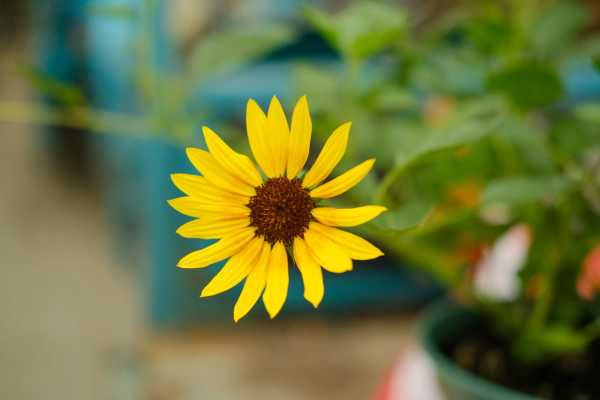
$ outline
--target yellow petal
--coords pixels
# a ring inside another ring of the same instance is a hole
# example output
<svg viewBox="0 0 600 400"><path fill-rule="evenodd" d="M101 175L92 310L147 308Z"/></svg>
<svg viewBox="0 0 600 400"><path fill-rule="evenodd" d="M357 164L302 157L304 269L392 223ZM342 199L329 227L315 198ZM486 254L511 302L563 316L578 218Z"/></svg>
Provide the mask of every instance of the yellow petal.
<svg viewBox="0 0 600 400"><path fill-rule="evenodd" d="M267 118L264 113L258 105L253 99L250 99L247 104L246 117L246 126L249 144L252 152L256 161L263 171L268 177L275 177L275 169L267 135Z"/></svg>
<svg viewBox="0 0 600 400"><path fill-rule="evenodd" d="M273 96L269 106L267 118L267 131L268 135L267 139L271 149L270 157L272 158L275 176L282 176L285 174L288 155L287 156L289 137L289 129L286 117L282 107L277 97Z"/></svg>
<svg viewBox="0 0 600 400"><path fill-rule="evenodd" d="M232 288L246 278L255 265L262 250L265 241L259 237L254 237L246 247L237 254L231 257L219 272L201 292L201 297L212 296L226 291Z"/></svg>
<svg viewBox="0 0 600 400"><path fill-rule="evenodd" d="M298 101L295 107L292 116L291 127L288 150L287 178L294 179L304 166L309 154L312 129L312 124L307 101L306 96L302 96Z"/></svg>
<svg viewBox="0 0 600 400"><path fill-rule="evenodd" d="M202 268L208 266L231 256L240 251L255 235L255 230L252 226L240 230L233 235L221 239L217 242L206 247L200 250L195 251L185 256L178 262L177 266L181 268Z"/></svg>
<svg viewBox="0 0 600 400"><path fill-rule="evenodd" d="M250 196L247 196L230 192L220 188L210 183L205 177L196 175L179 173L177 174L171 174L171 178L174 184L184 193L196 199L209 202L224 202L244 205L249 203Z"/></svg>
<svg viewBox="0 0 600 400"><path fill-rule="evenodd" d="M330 239L344 251L350 258L357 260L368 260L376 258L383 255L383 252L366 240L358 236L346 231L320 224L315 223L312 228Z"/></svg>
<svg viewBox="0 0 600 400"><path fill-rule="evenodd" d="M196 199L192 197L180 197L178 198L169 200L168 204L182 214L193 217L198 218L210 215L222 215L224 219L230 219L246 217L250 215L250 209L242 205L231 203L221 203L204 201Z"/></svg>
<svg viewBox="0 0 600 400"><path fill-rule="evenodd" d="M337 128L331 135L326 142L315 162L303 178L303 186L308 188L313 187L318 184L326 178L336 166L341 159L345 152L348 140L349 132L351 125L350 121Z"/></svg>
<svg viewBox="0 0 600 400"><path fill-rule="evenodd" d="M293 257L300 271L302 277L304 288L304 296L316 309L322 300L324 295L324 288L323 277L321 268L311 255L304 240L296 236L293 246Z"/></svg>
<svg viewBox="0 0 600 400"><path fill-rule="evenodd" d="M186 154L196 169L198 169L206 179L214 185L230 192L249 196L253 196L255 193L254 187L248 184L225 171L210 153L200 149L190 147L186 149Z"/></svg>
<svg viewBox="0 0 600 400"><path fill-rule="evenodd" d="M219 220L203 219L205 218L193 220L181 226L177 230L177 232L180 236L188 238L209 239L215 239L230 235L238 230L249 226L250 222L249 218L245 217L244 218Z"/></svg>
<svg viewBox="0 0 600 400"><path fill-rule="evenodd" d="M311 213L321 223L332 226L341 226L348 227L360 225L373 219L387 209L385 207L371 205L352 208L342 208L324 207L314 208Z"/></svg>
<svg viewBox="0 0 600 400"><path fill-rule="evenodd" d="M368 173L371 169L375 161L374 159L370 159L349 170L336 178L329 181L317 187L310 192L310 196L314 198L322 198L326 199L335 197L345 192L353 187L361 181Z"/></svg>
<svg viewBox="0 0 600 400"><path fill-rule="evenodd" d="M352 260L340 247L317 230L313 229L314 222L311 222L308 229L304 234L305 241L310 251L311 256L325 269L334 273L340 273L352 270Z"/></svg>
<svg viewBox="0 0 600 400"><path fill-rule="evenodd" d="M248 313L258 300L265 286L266 280L266 271L271 252L270 245L266 244L262 246L262 249L256 263L256 264L247 277L241 293L234 307L234 321L237 322Z"/></svg>
<svg viewBox="0 0 600 400"><path fill-rule="evenodd" d="M214 158L226 171L250 185L255 187L262 184L262 178L252 162L249 158L232 150L214 131L207 127L203 127L204 139L211 154Z"/></svg>
<svg viewBox="0 0 600 400"><path fill-rule="evenodd" d="M271 319L277 315L285 302L287 295L289 283L288 264L288 260L286 250L284 246L281 242L276 242L272 249L271 255L267 269L266 286L263 296L263 301Z"/></svg>

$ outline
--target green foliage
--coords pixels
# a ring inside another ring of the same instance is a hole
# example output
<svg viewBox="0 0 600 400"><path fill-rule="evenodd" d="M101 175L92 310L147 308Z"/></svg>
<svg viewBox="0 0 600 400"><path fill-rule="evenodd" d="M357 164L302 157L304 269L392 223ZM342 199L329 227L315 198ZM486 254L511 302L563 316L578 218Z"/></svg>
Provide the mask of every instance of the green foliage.
<svg viewBox="0 0 600 400"><path fill-rule="evenodd" d="M318 113L324 111L331 112L331 104L339 103L340 99L339 93L342 89L339 85L339 69L329 65L318 65L300 64L295 66L295 82L298 92L308 96L310 99L310 105L312 113Z"/></svg>
<svg viewBox="0 0 600 400"><path fill-rule="evenodd" d="M22 68L21 73L32 85L35 89L44 94L53 100L67 107L80 106L84 104L85 98L80 88L76 86L53 79L32 68Z"/></svg>
<svg viewBox="0 0 600 400"><path fill-rule="evenodd" d="M373 223L374 229L378 229L383 234L396 234L416 227L424 223L433 210L433 205L422 202L415 202L402 205L400 208L394 210L390 210L384 214Z"/></svg>
<svg viewBox="0 0 600 400"><path fill-rule="evenodd" d="M514 105L523 110L529 110L550 105L561 99L563 95L564 91L563 85L558 73L551 65L541 63L537 61L525 60L502 69L489 75L486 81L486 86L490 91L504 94Z"/></svg>
<svg viewBox="0 0 600 400"><path fill-rule="evenodd" d="M231 69L247 63L290 41L294 34L294 30L282 25L262 25L260 26L240 27L213 33L196 44L192 50L186 66L186 73L189 81L197 83L211 75L227 72Z"/></svg>
<svg viewBox="0 0 600 400"><path fill-rule="evenodd" d="M554 122L549 131L549 137L553 145L553 149L556 159L564 164L577 160L581 160L585 153L591 150L600 148L600 125L595 120L595 107L586 107L580 106L573 109L574 115L566 115Z"/></svg>
<svg viewBox="0 0 600 400"><path fill-rule="evenodd" d="M546 9L542 11L541 15L530 25L529 38L533 52L542 57L552 57L556 52L566 48L575 40L576 36L589 20L589 13L580 4L573 2L557 2Z"/></svg>
<svg viewBox="0 0 600 400"><path fill-rule="evenodd" d="M560 175L556 176L532 177L510 177L497 179L488 184L483 191L482 200L483 204L496 203L503 203L511 205L520 205L534 202L555 200L569 189L570 185L570 181L564 176Z"/></svg>
<svg viewBox="0 0 600 400"><path fill-rule="evenodd" d="M410 71L414 79L411 83L425 91L449 95L469 96L481 93L481 88L488 72L487 57L474 51L470 48L457 48L445 46L433 48L431 53L424 54L426 58L415 65L414 70Z"/></svg>
<svg viewBox="0 0 600 400"><path fill-rule="evenodd" d="M511 29L512 27L504 20L497 18L477 18L466 24L466 30L470 40L472 41L477 48L486 53L492 54L506 46L507 38L512 34Z"/></svg>
<svg viewBox="0 0 600 400"><path fill-rule="evenodd" d="M496 146L507 145L507 152L515 151L515 160L511 161L519 165L511 165L511 168L506 172L515 173L520 171L535 174L550 174L555 172L556 165L556 161L553 156L547 134L539 127L528 122L527 119L520 116L513 116L504 121L501 131L501 137L496 139Z"/></svg>
<svg viewBox="0 0 600 400"><path fill-rule="evenodd" d="M589 324L582 333L577 325L584 319L600 321L600 316L577 295L575 285L585 254L600 241L600 188L600 109L596 101L573 105L566 109L556 107L566 95L560 69L574 56L588 58L600 55L600 38L585 33L589 12L579 3L558 0L547 4L540 2L471 2L468 7L451 8L447 14L412 30L405 21L423 18L379 4L355 3L333 16L310 8L305 17L343 57L343 65L303 64L297 71L299 94L308 93L316 131L328 132L350 116L354 122L351 145L346 156L349 165L376 154L378 169L364 192L355 192L349 201L362 203L371 200L390 209L367 227L365 232L387 249L387 254L401 257L429 273L483 310L503 310L493 313L497 328L512 341L514 354L524 362L534 362L552 357L582 352L591 341L600 336L600 322ZM527 262L519 276L522 294L511 300L480 301L469 278L474 260L459 257L490 245L509 225L528 224L534 240ZM372 57L389 48L384 57ZM593 58L600 70L599 58Z"/></svg>
<svg viewBox="0 0 600 400"><path fill-rule="evenodd" d="M456 111L446 126L432 128L421 131L409 132L400 139L396 159L396 168L404 168L408 165L433 152L442 151L471 143L495 132L502 121L502 104L494 99L482 100L476 103L467 104L462 108Z"/></svg>
<svg viewBox="0 0 600 400"><path fill-rule="evenodd" d="M548 326L540 331L528 332L528 334L520 337L515 343L514 349L516 353L522 360L532 362L552 358L567 353L579 353L584 349L588 342L588 338L584 334L566 326L560 325L555 326Z"/></svg>
<svg viewBox="0 0 600 400"><path fill-rule="evenodd" d="M314 7L306 10L305 15L307 19L323 36L333 47L350 60L361 61L394 44L406 34L407 28L407 17L405 13L396 8L390 7L378 2L359 2L351 5L335 16L329 16Z"/></svg>
<svg viewBox="0 0 600 400"><path fill-rule="evenodd" d="M591 122L596 124L600 124L600 104L596 103L585 103L575 107L573 111L578 118L582 120Z"/></svg>

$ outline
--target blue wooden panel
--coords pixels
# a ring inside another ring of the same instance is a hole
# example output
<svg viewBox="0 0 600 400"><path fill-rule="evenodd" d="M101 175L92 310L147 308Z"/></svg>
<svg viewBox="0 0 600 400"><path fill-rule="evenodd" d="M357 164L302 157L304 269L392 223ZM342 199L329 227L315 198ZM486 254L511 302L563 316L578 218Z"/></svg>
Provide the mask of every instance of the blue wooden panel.
<svg viewBox="0 0 600 400"><path fill-rule="evenodd" d="M135 84L133 77L136 63L134 48L140 28L135 18L120 18L92 11L105 7L112 6L129 7L134 10L140 10L142 0L88 0L85 15L86 22L85 31L87 54L85 64L88 78L86 84L92 106L98 109L119 112L136 113L138 106ZM131 249L137 247L132 243L140 234L143 215L138 205L143 201L142 168L136 155L141 139L124 135L122 131L111 134L95 134L91 137L94 153L94 161L102 173L103 182L106 182L105 200L108 204L109 214L113 228L113 242L120 258L131 260Z"/></svg>
<svg viewBox="0 0 600 400"><path fill-rule="evenodd" d="M35 70L44 78L75 86L79 85L85 73L84 61L85 57L85 41L82 32L85 25L84 11L89 0L46 0L33 2L31 9L32 42L35 53L34 58ZM41 130L40 145L56 157L61 157L65 138L60 135L60 130L52 127ZM61 105L58 100L50 97L45 93L40 93L41 100L50 105Z"/></svg>

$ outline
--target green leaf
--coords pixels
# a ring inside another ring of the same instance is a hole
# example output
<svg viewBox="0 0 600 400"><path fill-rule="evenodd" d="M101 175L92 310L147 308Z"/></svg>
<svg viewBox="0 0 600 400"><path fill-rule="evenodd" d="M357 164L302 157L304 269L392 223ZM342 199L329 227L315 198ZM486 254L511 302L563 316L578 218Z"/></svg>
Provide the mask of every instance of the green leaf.
<svg viewBox="0 0 600 400"><path fill-rule="evenodd" d="M556 120L550 127L549 132L549 136L554 153L554 157L562 163L573 164L575 160L585 159L585 154L592 150L596 150L600 148L600 110L591 104L587 105L583 104L574 108L574 115L568 115Z"/></svg>
<svg viewBox="0 0 600 400"><path fill-rule="evenodd" d="M592 61L593 64L595 69L599 72L600 72L600 56L597 56L593 58Z"/></svg>
<svg viewBox="0 0 600 400"><path fill-rule="evenodd" d="M490 75L486 80L486 86L490 91L501 93L507 97L514 105L520 109L525 110L542 107L552 104L561 99L564 92L563 84L557 71L549 65L544 64L532 61L524 61L512 65Z"/></svg>
<svg viewBox="0 0 600 400"><path fill-rule="evenodd" d="M384 213L374 222L371 224L378 230L393 233L401 232L421 225L431 213L433 209L433 205L426 202L416 202L406 204L395 210L391 210Z"/></svg>
<svg viewBox="0 0 600 400"><path fill-rule="evenodd" d="M595 123L600 124L600 103L583 103L575 106L573 110L575 115L579 118L583 120Z"/></svg>
<svg viewBox="0 0 600 400"><path fill-rule="evenodd" d="M402 168L424 156L434 152L456 147L474 142L494 132L500 125L503 119L503 106L495 99L489 99L466 105L463 109L456 110L447 125L443 127L418 131L407 132L401 137L398 145L399 151L396 158L395 168Z"/></svg>
<svg viewBox="0 0 600 400"><path fill-rule="evenodd" d="M485 188L482 197L483 204L498 203L507 203L513 205L525 204L543 200L555 198L568 190L570 186L569 180L565 177L556 175L557 176L531 177L512 177L499 179L492 182Z"/></svg>
<svg viewBox="0 0 600 400"><path fill-rule="evenodd" d="M556 325L554 326L546 326L541 330L529 331L518 338L515 342L515 347L516 355L521 359L527 361L537 361L556 356L583 351L588 343L586 336L580 332L572 330L569 326Z"/></svg>
<svg viewBox="0 0 600 400"><path fill-rule="evenodd" d="M596 33L590 33L580 37L567 49L568 51L564 54L570 60L566 62L571 62L571 60L577 60L577 62L585 62L585 59L591 59L592 62L600 57L600 34Z"/></svg>
<svg viewBox="0 0 600 400"><path fill-rule="evenodd" d="M558 2L551 6L546 8L536 21L532 24L528 33L530 42L533 50L536 54L545 57L555 56L557 52L567 47L575 38L576 33L581 30L589 19L589 15L582 5L572 2Z"/></svg>
<svg viewBox="0 0 600 400"><path fill-rule="evenodd" d="M85 102L85 98L80 88L68 82L61 81L39 71L33 68L22 68L20 72L31 84L34 87L41 93L66 106L76 106L81 105Z"/></svg>
<svg viewBox="0 0 600 400"><path fill-rule="evenodd" d="M340 44L338 41L338 34L334 26L334 17L331 17L319 9L312 7L305 8L304 15L305 19L316 29L331 46L339 50L340 50Z"/></svg>
<svg viewBox="0 0 600 400"><path fill-rule="evenodd" d="M429 50L423 51L423 61L415 63L412 79L418 88L427 92L433 92L450 93L454 95L481 96L482 88L489 66L489 57L477 51L473 48L458 48L454 47L439 47Z"/></svg>
<svg viewBox="0 0 600 400"><path fill-rule="evenodd" d="M467 22L466 27L467 34L476 47L489 54L493 54L510 42L511 31L511 27L505 19L489 17L485 18L475 18Z"/></svg>
<svg viewBox="0 0 600 400"><path fill-rule="evenodd" d="M377 203L386 204L389 190L403 174L408 166L422 158L433 153L473 143L487 136L496 132L506 118L506 110L502 102L495 98L481 98L475 102L466 104L454 112L446 126L438 128L431 128L411 129L404 132L398 132L397 151L393 168L385 175L377 191L374 195L374 199Z"/></svg>
<svg viewBox="0 0 600 400"><path fill-rule="evenodd" d="M311 113L317 113L322 112L327 113L332 111L331 104L337 104L339 93L339 70L327 64L314 65L304 64L295 65L293 72L294 84L297 93L308 96Z"/></svg>
<svg viewBox="0 0 600 400"><path fill-rule="evenodd" d="M353 4L334 16L329 16L314 8L308 9L305 13L306 18L323 36L327 41L343 55L352 60L361 61L391 45L405 35L407 27L407 18L405 13L398 9L378 2L362 2Z"/></svg>
<svg viewBox="0 0 600 400"><path fill-rule="evenodd" d="M373 97L371 106L378 111L392 112L401 110L405 110L410 107L417 105L417 101L414 95L405 89L391 86L383 89Z"/></svg>
<svg viewBox="0 0 600 400"><path fill-rule="evenodd" d="M205 79L209 74L223 73L241 65L248 63L289 41L294 36L294 31L282 25L267 25L237 28L214 33L205 38L193 48L190 59L187 65L187 73L188 79L196 84L200 80Z"/></svg>
<svg viewBox="0 0 600 400"><path fill-rule="evenodd" d="M549 175L554 173L555 169L555 162L553 158L552 149L547 136L538 125L529 123L527 119L515 114L511 118L507 118L499 133L503 137L508 141L509 146L513 146L518 153L518 161L514 164L521 163L531 169L533 173L541 175Z"/></svg>

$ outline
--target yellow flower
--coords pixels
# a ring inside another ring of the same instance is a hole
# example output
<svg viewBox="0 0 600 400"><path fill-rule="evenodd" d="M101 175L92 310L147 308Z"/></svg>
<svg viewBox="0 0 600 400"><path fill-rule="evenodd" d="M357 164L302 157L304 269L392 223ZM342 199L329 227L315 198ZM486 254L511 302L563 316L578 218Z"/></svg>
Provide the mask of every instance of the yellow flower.
<svg viewBox="0 0 600 400"><path fill-rule="evenodd" d="M367 160L336 178L323 183L344 155L351 123L344 123L331 134L311 168L300 178L309 154L312 126L306 97L301 97L294 108L290 128L280 102L273 96L266 116L254 100L248 101L246 115L247 133L251 150L266 179L249 158L234 151L211 129L203 126L203 132L208 151L195 148L186 149L189 159L202 175L172 174L173 183L188 196L170 200L169 204L183 214L197 218L181 226L177 231L183 238L220 239L213 244L184 256L177 265L182 268L202 268L228 258L227 262L201 293L202 297L216 295L232 288L245 279L243 288L234 308L234 318L236 322L248 313L261 296L271 318L275 317L281 309L287 297L289 278L288 271L288 250L300 271L304 286L304 297L317 308L324 295L322 268L335 274L352 270L352 260L368 260L384 255L380 250L367 241L349 232L336 228L354 226L368 222L386 209L375 205L343 209L317 206L317 200L333 198L345 192L360 182L373 166L374 159Z"/></svg>

